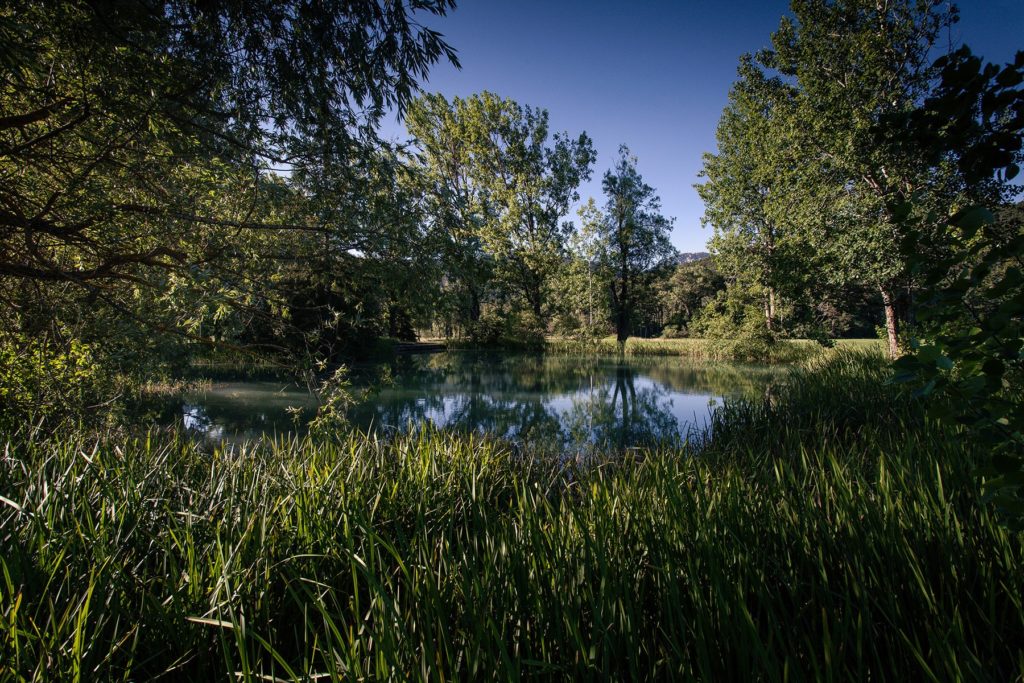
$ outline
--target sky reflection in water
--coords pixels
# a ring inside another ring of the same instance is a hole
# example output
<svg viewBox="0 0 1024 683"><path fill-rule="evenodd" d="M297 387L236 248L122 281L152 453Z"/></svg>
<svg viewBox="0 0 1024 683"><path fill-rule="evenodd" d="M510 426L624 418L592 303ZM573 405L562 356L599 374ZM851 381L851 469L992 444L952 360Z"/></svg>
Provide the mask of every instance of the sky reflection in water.
<svg viewBox="0 0 1024 683"><path fill-rule="evenodd" d="M676 358L584 358L451 352L438 354L400 357L389 363L358 368L354 376L356 387L375 386L366 399L351 410L349 418L359 428L386 434L415 429L429 423L449 429L493 434L520 441L551 443L564 448L625 447L680 440L705 429L712 410L725 398L761 397L784 378L784 370L759 366L686 361ZM189 396L181 409L185 426L212 439L236 442L266 434L300 431L316 411L316 402L305 389L276 382L215 383L209 390ZM301 408L298 420L288 408Z"/></svg>

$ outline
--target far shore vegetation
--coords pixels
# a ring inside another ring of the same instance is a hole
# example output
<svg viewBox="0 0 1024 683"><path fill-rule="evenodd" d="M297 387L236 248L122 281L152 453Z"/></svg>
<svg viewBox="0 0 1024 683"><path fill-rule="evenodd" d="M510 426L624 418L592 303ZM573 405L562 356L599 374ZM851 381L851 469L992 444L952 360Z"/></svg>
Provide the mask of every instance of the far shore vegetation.
<svg viewBox="0 0 1024 683"><path fill-rule="evenodd" d="M1024 155L1024 51L1008 64L987 63L984 46L949 46L957 7L933 0L793 0L778 29L743 56L695 188L703 202L708 252L678 253L658 189L644 179L644 160L624 144L606 160L583 129L552 130L544 102L521 102L492 90L455 98L430 91L430 69L461 58L441 27L455 0L104 3L57 0L0 7L0 681L678 680L1024 680L1024 207L1018 175ZM702 408L710 422L639 444L592 441L587 449L479 429L358 429L349 412L392 379L390 363L407 354L469 351L589 366L611 357L623 378L631 363L716 364L731 378L783 370L782 381ZM157 419L161 405L224 382L262 381L302 388L312 408L294 411L294 431L238 440L199 438L184 423ZM387 139L381 122L398 115L409 139ZM580 191L599 177L600 197Z"/></svg>

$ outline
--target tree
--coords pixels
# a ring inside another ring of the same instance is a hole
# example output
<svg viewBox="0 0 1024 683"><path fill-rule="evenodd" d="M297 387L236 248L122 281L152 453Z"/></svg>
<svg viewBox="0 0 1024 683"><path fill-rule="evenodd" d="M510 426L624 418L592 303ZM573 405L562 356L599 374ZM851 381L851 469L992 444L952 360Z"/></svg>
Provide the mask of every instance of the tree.
<svg viewBox="0 0 1024 683"><path fill-rule="evenodd" d="M456 242L466 243L469 235L492 260L494 276L505 293L521 297L536 318L543 321L550 279L560 265L568 232L561 221L578 197L578 186L590 177L595 156L591 142L584 132L574 139L564 133L554 133L549 144L548 113L486 92L465 99L455 98L450 102L440 95L430 95L411 109L410 129L421 152L417 160L426 168L440 197L434 204L442 210L443 218L435 217L461 236Z"/></svg>
<svg viewBox="0 0 1024 683"><path fill-rule="evenodd" d="M457 115L456 106L440 94L426 94L411 103L406 115L406 127L413 140L409 151L411 172L407 180L421 198L422 206L421 214L440 261L441 276L452 299L456 321L474 323L479 319L483 300L493 271L493 258L485 252L480 232L486 213L483 196L470 175L471 143L465 120Z"/></svg>
<svg viewBox="0 0 1024 683"><path fill-rule="evenodd" d="M116 315L166 331L186 332L196 300L169 301L169 292L203 294L214 309L226 306L242 313L274 308L268 273L236 269L250 263L301 263L310 244L338 254L373 253L394 236L370 197L380 197L390 166L373 131L381 115L390 108L405 109L426 69L443 57L455 61L451 47L417 20L420 13L445 14L452 0L413 2L292 2L199 3L171 0L160 3L79 2L18 3L0 16L0 204L0 296L7 325L24 327L51 322L58 313L67 321ZM274 166L290 172L287 182L267 181Z"/></svg>
<svg viewBox="0 0 1024 683"><path fill-rule="evenodd" d="M1024 395L1020 390L1024 378L1024 211L1020 206L948 205L940 215L955 248L945 260L924 259L931 236L929 225L907 206L917 198L907 193L893 209L907 237L900 248L906 257L922 274L931 292L923 303L921 337L912 341L911 352L896 362L898 380L919 382L918 394L929 398L929 411L934 418L968 432L972 441L986 448L988 458L979 469L986 495L1016 528L1024 528ZM937 61L942 79L938 88L917 110L892 117L878 128L882 142L915 148L931 166L954 164L969 184L1006 183L1018 175L1024 155L1024 54L1017 52L1014 62L1003 67L987 64L964 48Z"/></svg>
<svg viewBox="0 0 1024 683"><path fill-rule="evenodd" d="M667 309L667 323L674 327L676 334L685 332L694 316L720 291L726 287L724 279L711 258L704 258L690 262L677 265L668 281L664 285L661 297Z"/></svg>
<svg viewBox="0 0 1024 683"><path fill-rule="evenodd" d="M738 79L729 92L729 103L723 112L716 131L717 153L704 155L701 177L707 180L696 188L706 208L701 222L715 230L709 244L719 270L736 286L744 287L762 298L764 324L769 332L776 332L778 325L777 306L778 290L792 284L792 274L784 270L785 250L792 250L794 241L790 225L792 205L788 198L788 177L795 167L792 158L791 102L794 96L793 88L777 78L767 78L748 55L741 60Z"/></svg>
<svg viewBox="0 0 1024 683"><path fill-rule="evenodd" d="M638 302L637 291L643 278L675 253L669 239L673 221L660 214L660 201L653 188L645 183L637 169L637 161L624 144L619 149L619 158L614 167L604 174L602 185L607 200L603 211L599 210L592 198L580 211L582 222L598 236L602 251L600 258L603 268L609 272L609 294L618 340L622 345L630 334L632 319Z"/></svg>
<svg viewBox="0 0 1024 683"><path fill-rule="evenodd" d="M871 0L792 0L791 13L772 37L772 49L757 56L760 63L794 86L792 113L799 149L804 151L798 163L799 173L791 176L789 193L805 203L821 197L812 210L798 212L806 241L824 257L821 277L838 281L869 281L878 291L884 308L890 355L898 355L901 324L911 320L915 280L900 252L901 226L891 211L891 200L901 192L914 192L923 199L915 207L924 214L965 187L943 169L928 168L911 150L877 144L875 126L888 115L914 109L931 85L930 54L943 30L957 20L955 11L939 0L898 0L882 3ZM934 249L942 249L942 225L933 223Z"/></svg>

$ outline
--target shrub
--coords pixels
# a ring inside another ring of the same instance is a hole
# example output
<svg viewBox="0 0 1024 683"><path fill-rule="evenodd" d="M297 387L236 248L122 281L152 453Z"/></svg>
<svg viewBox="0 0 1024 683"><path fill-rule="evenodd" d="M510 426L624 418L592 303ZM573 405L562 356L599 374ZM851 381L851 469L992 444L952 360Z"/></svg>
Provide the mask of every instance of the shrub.
<svg viewBox="0 0 1024 683"><path fill-rule="evenodd" d="M545 338L545 329L540 320L530 312L512 311L508 312L494 311L486 311L469 327L468 336L473 345L483 347L495 347L519 350L540 350L544 348Z"/></svg>
<svg viewBox="0 0 1024 683"><path fill-rule="evenodd" d="M118 378L97 360L91 346L76 339L59 341L47 336L32 339L23 334L2 333L0 337L0 427L11 433L27 423L45 423L50 429L68 420L99 422L112 412L112 401L117 395ZM92 410L104 403L108 408L101 412Z"/></svg>

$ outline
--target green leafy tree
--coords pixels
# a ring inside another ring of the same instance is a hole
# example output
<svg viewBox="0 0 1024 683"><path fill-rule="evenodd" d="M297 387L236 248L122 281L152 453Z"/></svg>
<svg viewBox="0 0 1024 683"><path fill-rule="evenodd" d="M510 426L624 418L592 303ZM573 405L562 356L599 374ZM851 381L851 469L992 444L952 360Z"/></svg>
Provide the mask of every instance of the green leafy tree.
<svg viewBox="0 0 1024 683"><path fill-rule="evenodd" d="M777 78L768 78L749 56L744 56L739 67L740 77L730 90L729 103L723 112L716 131L717 153L705 154L701 174L706 180L696 188L705 205L703 224L712 227L714 232L709 244L718 268L733 286L742 287L761 300L765 328L772 333L779 327L777 308L780 288L798 292L794 269L787 269L787 251L790 258L799 242L791 225L793 206L790 185L795 168L792 114L794 88Z"/></svg>
<svg viewBox="0 0 1024 683"><path fill-rule="evenodd" d="M705 258L676 266L671 275L663 284L660 299L665 302L667 323L671 326L673 334L681 335L686 333L692 319L717 293L725 288L725 279L716 267L713 258Z"/></svg>
<svg viewBox="0 0 1024 683"><path fill-rule="evenodd" d="M911 206L918 198L909 192L891 207L907 236L900 249L928 284L932 294L922 302L922 336L913 342L912 352L897 362L897 379L920 382L919 394L931 397L929 405L933 417L969 431L970 437L988 448L990 457L979 470L986 492L1016 528L1024 526L1024 355L1024 227L1020 205L994 212L995 205L948 206L935 218L944 222L954 247L944 260L921 258L931 237L929 223L917 217ZM1008 182L1018 175L1024 148L1024 52L1018 52L1013 63L1002 67L985 63L965 48L937 62L942 78L940 87L920 108L884 122L879 127L880 144L915 147L932 166L954 163L968 183Z"/></svg>
<svg viewBox="0 0 1024 683"><path fill-rule="evenodd" d="M424 166L438 197L431 202L437 212L434 218L452 237L453 244L486 253L502 296L521 298L538 321L543 321L551 277L561 265L568 231L561 221L578 197L578 186L590 177L595 156L591 142L584 132L574 139L564 133L549 134L547 110L531 108L486 92L465 99L455 98L450 102L438 95L431 95L412 107L409 127L421 151L418 161ZM463 264L454 261L455 271Z"/></svg>
<svg viewBox="0 0 1024 683"><path fill-rule="evenodd" d="M480 318L482 302L486 299L493 272L493 258L485 251L481 235L481 227L486 217L484 197L470 175L471 140L464 117L459 116L455 105L439 94L427 94L411 102L405 121L409 133L413 139L413 146L409 151L411 171L406 181L421 198L421 214L434 252L438 255L441 279L447 296L438 302L442 308L451 307L452 318L447 323L449 336L453 324L474 323Z"/></svg>
<svg viewBox="0 0 1024 683"><path fill-rule="evenodd" d="M600 247L600 263L608 274L610 305L618 341L623 344L630 334L634 316L638 307L640 290L655 269L676 253L669 240L673 221L661 214L660 200L653 188L644 182L637 168L637 160L624 145L619 148L619 158L614 167L604 173L602 185L606 198L605 208L601 211L592 199L580 209L581 223L597 236Z"/></svg>
<svg viewBox="0 0 1024 683"><path fill-rule="evenodd" d="M893 196L914 191L921 199L914 207L923 215L967 188L948 169L928 167L913 150L876 144L875 125L887 116L914 109L931 88L930 54L944 30L956 20L955 10L936 0L899 0L879 4L873 0L793 0L790 13L772 38L772 49L757 56L761 64L794 86L792 109L796 147L803 152L796 165L800 172L786 176L791 195L805 209L794 211L808 244L823 257L819 276L835 282L866 281L876 288L883 304L890 355L898 355L901 324L911 319L917 283L900 251L901 225L890 209ZM941 223L931 224L933 254L943 248Z"/></svg>
<svg viewBox="0 0 1024 683"><path fill-rule="evenodd" d="M557 294L552 303L555 312L555 331L564 334L579 334L585 336L604 336L611 316L608 304L608 282L606 270L600 267L599 259L601 251L600 237L593 232L593 225L584 224L572 231L569 238L565 260L555 275L552 288Z"/></svg>
<svg viewBox="0 0 1024 683"><path fill-rule="evenodd" d="M265 1L241 3L16 3L0 13L0 207L0 295L7 324L30 330L60 314L67 320L115 314L153 329L183 333L178 317L191 308L248 307L236 294L272 283L265 273L235 270L240 265L272 259L300 262L305 252L297 233L334 252L371 251L392 235L380 234L385 222L366 218L377 211L363 199L377 194L382 165L373 129L385 110L405 108L430 64L455 55L439 35L418 23L420 13L445 14L451 1L309 3ZM171 311L156 311L169 292L206 292L206 301L176 300ZM266 178L275 165L290 171L293 192L283 192Z"/></svg>

